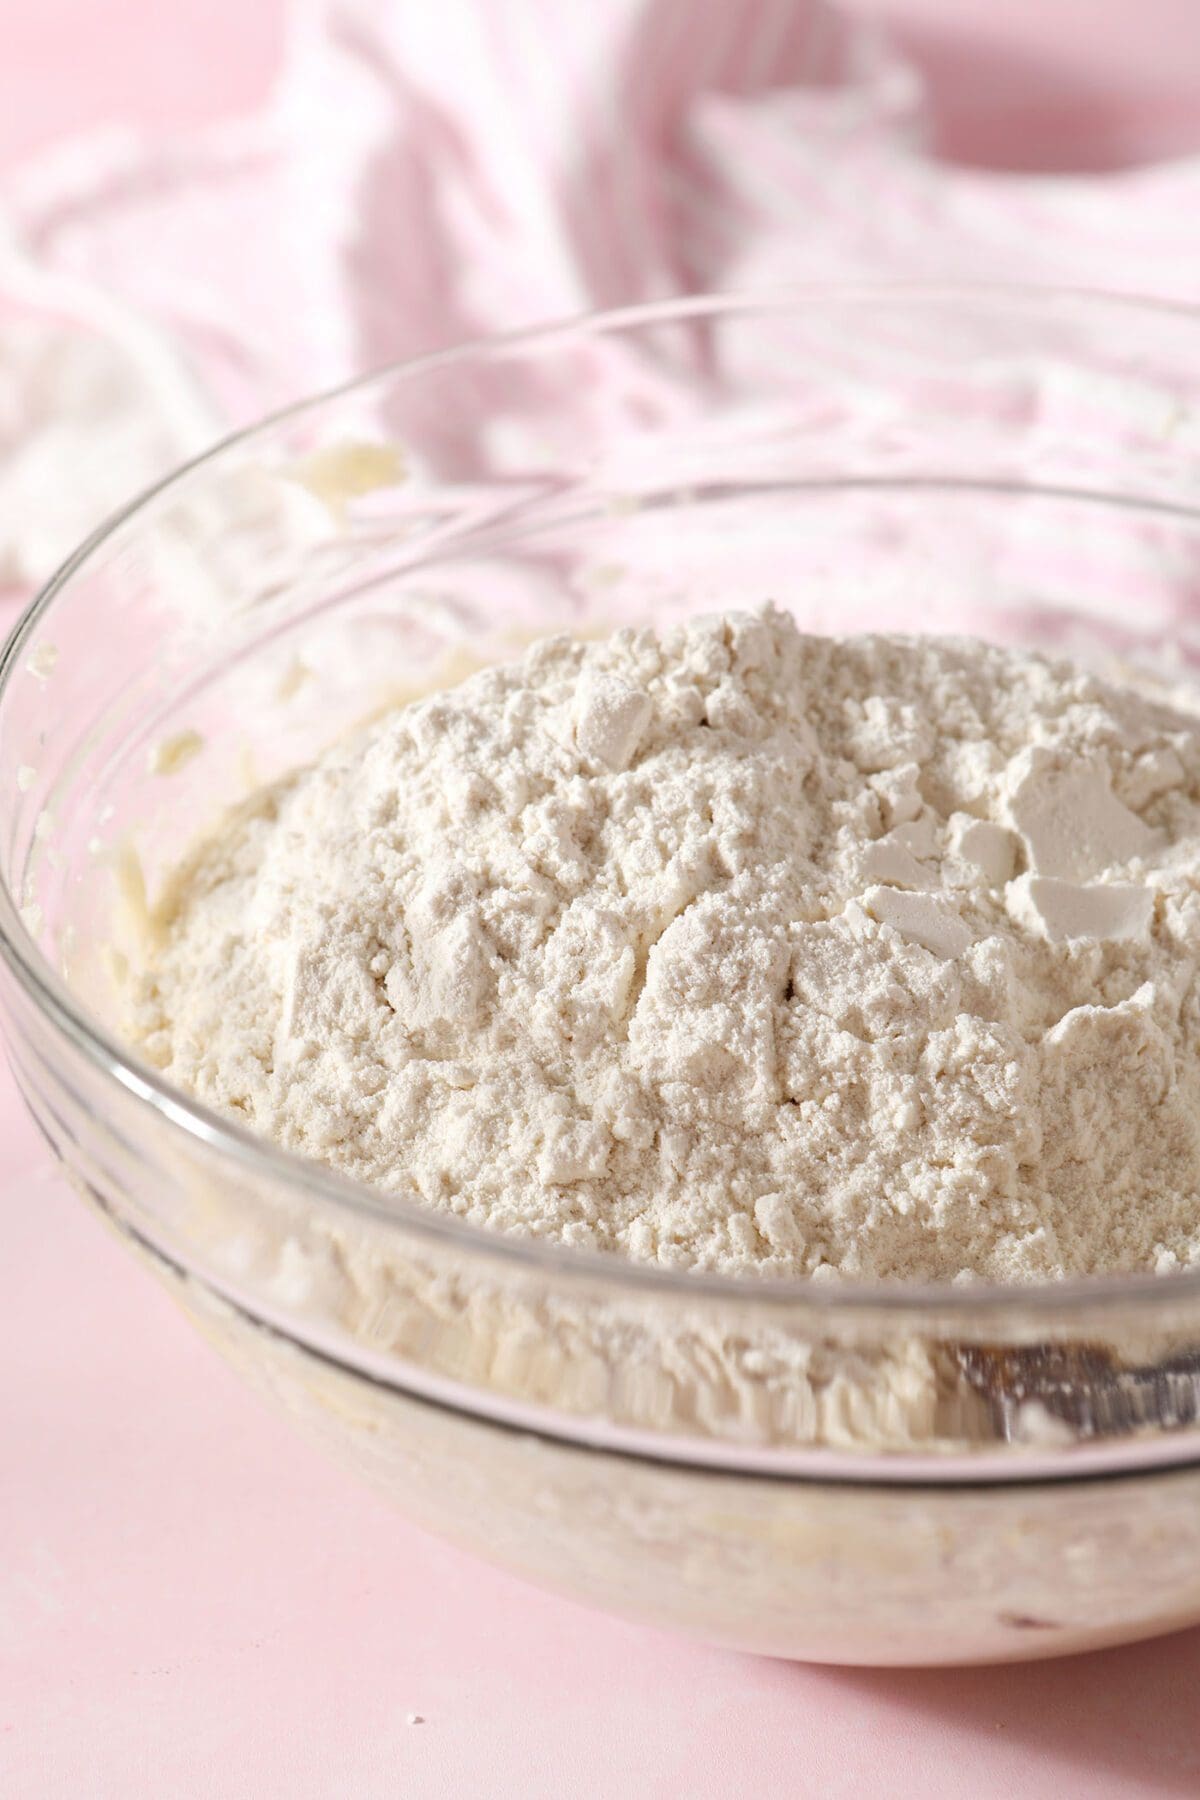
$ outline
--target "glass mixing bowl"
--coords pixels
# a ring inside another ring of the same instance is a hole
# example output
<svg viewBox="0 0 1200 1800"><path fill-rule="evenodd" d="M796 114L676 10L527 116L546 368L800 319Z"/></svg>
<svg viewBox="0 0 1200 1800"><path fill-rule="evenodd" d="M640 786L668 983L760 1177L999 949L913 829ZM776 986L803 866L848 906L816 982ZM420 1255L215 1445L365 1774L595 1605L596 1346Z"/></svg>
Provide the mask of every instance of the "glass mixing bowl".
<svg viewBox="0 0 1200 1800"><path fill-rule="evenodd" d="M423 1523L549 1586L618 1611L760 1651L828 1661L930 1663L1044 1655L1134 1637L1200 1619L1200 1272L1013 1288L874 1289L694 1276L499 1236L379 1195L279 1151L173 1089L123 1045L117 1023L121 970L152 928L146 897L227 805L312 756L374 708L443 683L549 629L585 632L776 597L810 629L969 630L1176 684L1190 680L1200 615L1200 322L1186 312L1072 294L859 288L758 300L708 298L601 317L429 357L308 403L220 446L110 522L53 580L10 639L0 673L0 989L13 1068L37 1120L78 1186L246 1375Z"/></svg>

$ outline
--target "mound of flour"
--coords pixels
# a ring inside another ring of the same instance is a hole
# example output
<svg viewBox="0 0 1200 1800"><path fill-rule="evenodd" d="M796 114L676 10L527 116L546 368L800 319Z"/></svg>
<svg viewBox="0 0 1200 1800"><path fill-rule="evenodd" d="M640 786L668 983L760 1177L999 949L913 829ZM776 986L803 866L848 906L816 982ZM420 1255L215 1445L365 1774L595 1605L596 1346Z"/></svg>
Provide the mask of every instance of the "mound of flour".
<svg viewBox="0 0 1200 1800"><path fill-rule="evenodd" d="M1200 1263L1200 732L1196 720L1068 666L962 639L808 637L770 607L587 645L561 638L376 722L230 819L177 875L135 989L132 1031L144 1054L183 1087L286 1147L475 1223L675 1267L843 1278L1007 1279Z"/></svg>

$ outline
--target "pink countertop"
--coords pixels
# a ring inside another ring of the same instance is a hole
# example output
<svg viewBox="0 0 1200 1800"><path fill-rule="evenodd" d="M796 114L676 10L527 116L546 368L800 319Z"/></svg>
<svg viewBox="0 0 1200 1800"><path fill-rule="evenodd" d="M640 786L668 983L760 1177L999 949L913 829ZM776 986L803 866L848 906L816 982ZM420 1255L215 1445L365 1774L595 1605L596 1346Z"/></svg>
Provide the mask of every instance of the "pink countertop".
<svg viewBox="0 0 1200 1800"><path fill-rule="evenodd" d="M1192 1796L1200 1794L1200 1632L1057 1664L962 1672L826 1671L722 1653L599 1617L520 1585L421 1535L262 1411L51 1171L5 1075L0 1077L0 1794L89 1800L437 1796L830 1796ZM1101 5L1089 0L995 8L991 0L889 0L873 9L901 19L939 84L939 134L952 152L984 161L1086 167L1200 147L1200 74L1194 0ZM251 106L268 82L281 37L278 0L176 0L158 8L142 0L0 0L0 161L106 119L188 122Z"/></svg>

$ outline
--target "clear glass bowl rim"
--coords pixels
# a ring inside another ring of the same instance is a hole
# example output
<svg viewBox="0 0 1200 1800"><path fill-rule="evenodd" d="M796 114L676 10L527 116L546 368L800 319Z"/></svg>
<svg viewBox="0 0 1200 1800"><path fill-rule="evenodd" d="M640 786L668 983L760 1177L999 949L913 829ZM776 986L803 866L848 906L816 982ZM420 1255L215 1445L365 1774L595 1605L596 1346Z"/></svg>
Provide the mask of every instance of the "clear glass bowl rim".
<svg viewBox="0 0 1200 1800"><path fill-rule="evenodd" d="M808 1279L753 1278L661 1269L614 1255L500 1234L397 1197L386 1197L316 1161L289 1152L215 1112L163 1079L81 1007L27 929L5 870L0 866L0 960L41 1017L106 1079L118 1084L179 1131L226 1156L232 1172L240 1168L289 1185L336 1216L361 1219L412 1244L455 1251L471 1260L543 1275L559 1284L607 1287L679 1301L717 1301L764 1313L804 1311L829 1317L880 1313L897 1329L928 1327L932 1310L945 1330L960 1326L977 1331L989 1315L1013 1311L1065 1325L1074 1313L1093 1313L1097 1305L1173 1307L1200 1300L1200 1268L1161 1276L1147 1273L1018 1284L819 1283ZM701 318L841 307L991 308L1046 317L1075 309L1149 321L1156 316L1193 327L1200 359L1200 308L1155 297L1083 287L1010 283L857 281L807 284L758 293L719 292L602 310L471 340L390 364L285 406L227 435L144 490L106 519L62 564L29 603L0 648L0 710L27 646L73 579L117 532L150 512L156 501L234 448L251 444L288 420L318 411L342 398L465 363L564 347L572 340ZM947 477L897 483L881 477L871 485L1060 494L1058 487ZM1200 505L1087 491L1086 498L1200 523ZM836 478L822 484L836 492Z"/></svg>

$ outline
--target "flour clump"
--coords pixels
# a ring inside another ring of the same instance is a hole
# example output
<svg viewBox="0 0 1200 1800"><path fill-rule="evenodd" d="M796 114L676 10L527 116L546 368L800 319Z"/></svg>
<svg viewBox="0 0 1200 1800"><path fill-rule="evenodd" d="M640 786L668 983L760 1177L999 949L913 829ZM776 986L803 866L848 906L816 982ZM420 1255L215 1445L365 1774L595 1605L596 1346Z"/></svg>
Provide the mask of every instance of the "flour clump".
<svg viewBox="0 0 1200 1800"><path fill-rule="evenodd" d="M1200 1264L1200 728L1193 717L1068 665L964 639L808 636L771 607L588 643L548 638L517 660L385 716L233 815L175 876L134 991L131 1029L144 1054L178 1084L289 1149L473 1223L678 1268L844 1279L1013 1279Z"/></svg>

